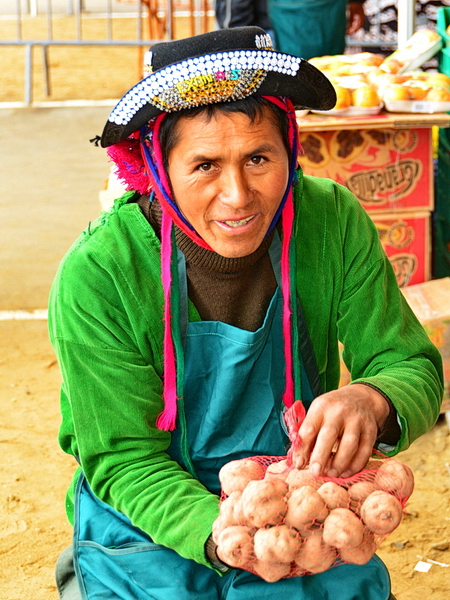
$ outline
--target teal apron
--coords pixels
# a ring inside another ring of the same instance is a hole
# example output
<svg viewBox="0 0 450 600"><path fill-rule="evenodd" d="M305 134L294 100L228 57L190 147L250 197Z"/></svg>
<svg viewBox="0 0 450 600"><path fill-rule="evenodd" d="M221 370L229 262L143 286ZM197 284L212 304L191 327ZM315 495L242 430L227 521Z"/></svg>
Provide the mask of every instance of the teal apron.
<svg viewBox="0 0 450 600"><path fill-rule="evenodd" d="M282 305L279 287L275 292L261 328L252 333L221 322L187 322L187 287L184 259L179 260L180 310L180 324L185 351L185 378L184 399L179 408L177 428L173 434L169 454L214 493L220 492L217 474L221 466L230 460L253 455L285 455L288 441L283 419L282 394L284 386L284 364L281 325ZM389 576L383 563L375 556L366 566L342 565L321 574L281 580L275 583L268 583L252 573L240 570L232 570L223 576L209 568L182 557L172 550L154 543L148 535L132 525L127 517L96 498L82 475L77 485L74 534L74 564L83 600L267 600L282 596L295 600L387 600L390 592ZM314 399L309 379L317 381L317 377L309 377L303 364L302 377L302 392L306 406ZM270 251L274 270L279 282L280 242L276 235Z"/></svg>
<svg viewBox="0 0 450 600"><path fill-rule="evenodd" d="M347 0L268 0L268 11L275 37L276 49L305 59L309 59L316 56L342 54L345 47L345 35L347 23L346 12Z"/></svg>

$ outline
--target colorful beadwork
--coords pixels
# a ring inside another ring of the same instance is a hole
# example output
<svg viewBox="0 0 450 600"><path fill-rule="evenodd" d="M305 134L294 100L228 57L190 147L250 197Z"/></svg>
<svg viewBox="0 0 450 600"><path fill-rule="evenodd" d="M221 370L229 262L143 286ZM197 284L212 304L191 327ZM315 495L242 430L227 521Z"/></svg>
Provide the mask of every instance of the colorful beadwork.
<svg viewBox="0 0 450 600"><path fill-rule="evenodd" d="M267 49L231 51L191 58L161 69L147 76L132 88L120 101L110 115L109 121L118 125L126 125L142 106L149 103L166 112L170 112L201 105L232 100L242 99L255 92L264 80L268 72L278 72L295 77L302 62L300 58ZM262 36L256 43L267 44L271 37Z"/></svg>

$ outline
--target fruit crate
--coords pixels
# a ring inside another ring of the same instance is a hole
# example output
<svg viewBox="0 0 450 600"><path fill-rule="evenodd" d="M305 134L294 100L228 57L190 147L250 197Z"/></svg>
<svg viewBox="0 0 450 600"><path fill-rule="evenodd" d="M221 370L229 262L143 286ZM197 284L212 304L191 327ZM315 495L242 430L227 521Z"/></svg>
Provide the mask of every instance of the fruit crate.
<svg viewBox="0 0 450 600"><path fill-rule="evenodd" d="M437 33L442 37L443 46L450 47L450 35L446 32L447 28L450 24L450 7L439 7L437 10Z"/></svg>
<svg viewBox="0 0 450 600"><path fill-rule="evenodd" d="M432 236L433 236L432 248L433 260L433 277L438 278L450 276L450 199L448 190L450 189L450 131L447 129L441 129L439 133L438 154L435 193L435 210L433 216Z"/></svg>

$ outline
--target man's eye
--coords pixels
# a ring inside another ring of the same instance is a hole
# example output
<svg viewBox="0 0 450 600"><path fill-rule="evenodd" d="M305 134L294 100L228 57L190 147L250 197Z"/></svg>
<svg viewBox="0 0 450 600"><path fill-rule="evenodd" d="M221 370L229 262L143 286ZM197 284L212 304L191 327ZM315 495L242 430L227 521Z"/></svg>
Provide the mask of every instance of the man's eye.
<svg viewBox="0 0 450 600"><path fill-rule="evenodd" d="M264 161L265 160L264 157L260 156L254 156L253 158L252 156L250 160L252 164L257 165L262 164Z"/></svg>
<svg viewBox="0 0 450 600"><path fill-rule="evenodd" d="M212 168L212 163L205 162L205 163L200 164L198 167L198 169L202 171L206 171L206 172L211 170Z"/></svg>

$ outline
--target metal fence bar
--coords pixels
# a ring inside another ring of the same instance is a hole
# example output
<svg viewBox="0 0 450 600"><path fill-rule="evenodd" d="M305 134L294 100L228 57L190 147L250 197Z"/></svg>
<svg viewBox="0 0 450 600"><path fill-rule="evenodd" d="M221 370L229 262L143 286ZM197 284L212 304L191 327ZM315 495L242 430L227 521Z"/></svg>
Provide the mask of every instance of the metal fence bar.
<svg viewBox="0 0 450 600"><path fill-rule="evenodd" d="M47 0L46 6L47 10L47 36L50 41L53 37L52 18L52 11L51 0Z"/></svg>
<svg viewBox="0 0 450 600"><path fill-rule="evenodd" d="M21 22L22 24L21 11L20 0L16 0L16 28L17 38L18 40L22 39L22 33Z"/></svg>
<svg viewBox="0 0 450 600"><path fill-rule="evenodd" d="M42 45L42 54L44 73L44 90L47 97L51 95L51 86L49 66L48 57L48 45Z"/></svg>
<svg viewBox="0 0 450 600"><path fill-rule="evenodd" d="M416 15L415 0L398 0L398 45L404 45L414 32L415 28L415 19Z"/></svg>
<svg viewBox="0 0 450 600"><path fill-rule="evenodd" d="M32 97L32 50L33 48L32 44L26 44L25 47L25 98L24 100L26 105L31 105Z"/></svg>

